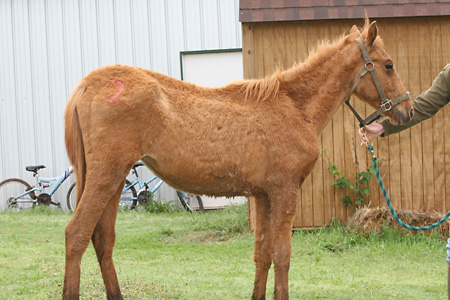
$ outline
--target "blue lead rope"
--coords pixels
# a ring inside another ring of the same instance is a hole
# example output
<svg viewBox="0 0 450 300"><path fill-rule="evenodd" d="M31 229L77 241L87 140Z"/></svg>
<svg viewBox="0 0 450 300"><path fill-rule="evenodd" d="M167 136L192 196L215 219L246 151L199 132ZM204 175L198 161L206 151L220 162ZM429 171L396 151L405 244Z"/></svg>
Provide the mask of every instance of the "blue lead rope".
<svg viewBox="0 0 450 300"><path fill-rule="evenodd" d="M374 149L372 144L366 144L372 156L373 165L376 173L377 180L385 198L389 208L394 218L401 226L410 230L417 231L424 231L432 229L440 225L447 220L450 216L450 209L447 213L442 219L432 225L421 227L412 226L404 223L398 216L395 211L390 200L384 185L381 178L377 164L377 159L374 153ZM450 245L450 238L449 243Z"/></svg>

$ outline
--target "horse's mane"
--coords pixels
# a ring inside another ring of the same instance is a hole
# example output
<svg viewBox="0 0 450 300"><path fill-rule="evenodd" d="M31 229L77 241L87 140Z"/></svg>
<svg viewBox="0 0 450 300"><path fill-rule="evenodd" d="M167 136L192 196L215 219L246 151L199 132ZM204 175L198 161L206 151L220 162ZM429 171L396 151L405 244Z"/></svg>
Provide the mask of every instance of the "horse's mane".
<svg viewBox="0 0 450 300"><path fill-rule="evenodd" d="M288 78L298 72L299 70L306 69L316 64L321 61L326 57L330 55L331 52L335 47L336 42L330 43L324 41L320 41L314 49L310 51L306 61L300 63L296 62L292 67L284 71L278 67L274 73L266 78L260 79L246 80L241 82L246 101L253 101L257 102L262 101L270 101L276 98L279 92L281 80Z"/></svg>
<svg viewBox="0 0 450 300"><path fill-rule="evenodd" d="M282 73L280 71L276 71L275 73L270 76L263 79L258 79L248 80L242 81L242 89L244 93L246 101L251 100L257 102L261 101L272 100L276 98L278 94L280 85L279 75Z"/></svg>
<svg viewBox="0 0 450 300"><path fill-rule="evenodd" d="M253 101L257 102L262 101L269 101L275 99L279 93L280 85L280 80L288 78L292 76L300 71L309 69L330 56L333 51L338 47L343 47L343 46L348 35L343 34L335 40L331 42L322 40L317 43L316 47L311 50L306 60L300 63L296 63L289 69L283 71L279 68L271 75L263 79L244 80L239 83L244 93L246 101ZM365 18L365 22L364 27L360 29L362 35L367 32L370 24L368 18ZM380 38L376 39L381 42Z"/></svg>

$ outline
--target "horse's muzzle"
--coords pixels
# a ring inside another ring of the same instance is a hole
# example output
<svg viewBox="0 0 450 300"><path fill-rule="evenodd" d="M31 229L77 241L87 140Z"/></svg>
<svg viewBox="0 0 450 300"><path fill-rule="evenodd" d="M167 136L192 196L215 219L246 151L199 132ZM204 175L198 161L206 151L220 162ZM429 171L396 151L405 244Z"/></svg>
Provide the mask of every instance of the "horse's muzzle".
<svg viewBox="0 0 450 300"><path fill-rule="evenodd" d="M395 112L395 118L391 118L391 123L395 124L393 125L398 125L407 123L411 121L414 115L414 108L411 108L406 110L398 108Z"/></svg>

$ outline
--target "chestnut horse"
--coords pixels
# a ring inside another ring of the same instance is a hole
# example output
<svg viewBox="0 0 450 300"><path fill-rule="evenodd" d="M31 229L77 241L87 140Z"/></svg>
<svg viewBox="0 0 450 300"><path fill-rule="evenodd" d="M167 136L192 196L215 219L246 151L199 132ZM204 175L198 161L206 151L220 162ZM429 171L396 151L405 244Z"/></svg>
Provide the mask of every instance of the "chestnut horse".
<svg viewBox="0 0 450 300"><path fill-rule="evenodd" d="M66 263L63 295L64 299L78 299L82 256L91 239L97 255L108 299L122 299L112 256L115 239L115 224L119 201L125 178L135 162L140 160L159 177L175 188L193 193L217 196L255 196L256 221L254 259L256 270L252 299L265 299L268 271L273 261L275 274L275 299L288 299L288 276L291 252L291 233L299 188L312 169L319 155L318 136L348 95L365 65L357 38L363 43L371 60L387 97L392 99L406 92L398 74L377 33L377 25L367 21L362 31L353 25L349 35L319 47L305 62L261 80L247 80L236 82L221 88L204 88L136 67L118 65L105 67L95 70L85 77L74 91L65 111L66 145L70 160L74 166L78 191L78 206L66 230ZM381 100L371 76L364 76L354 90L356 95L374 107L380 106ZM413 113L411 101L407 100L385 113L395 124L409 121Z"/></svg>

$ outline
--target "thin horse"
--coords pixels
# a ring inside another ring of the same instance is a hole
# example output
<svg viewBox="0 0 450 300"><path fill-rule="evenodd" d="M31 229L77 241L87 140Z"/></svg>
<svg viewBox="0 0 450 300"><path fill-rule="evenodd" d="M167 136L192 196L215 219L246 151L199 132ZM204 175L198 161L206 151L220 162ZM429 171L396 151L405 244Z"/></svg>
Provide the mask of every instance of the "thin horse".
<svg viewBox="0 0 450 300"><path fill-rule="evenodd" d="M255 196L256 221L254 259L256 270L252 299L265 299L268 271L273 261L275 274L275 299L288 299L288 276L291 252L291 233L298 191L303 181L311 171L319 155L318 136L351 91L374 107L380 106L381 100L374 83L369 76L358 78L359 72L366 67L356 38L362 40L387 97L392 99L406 92L398 74L378 35L377 25L367 22L361 31L354 25L349 34L332 43L322 45L303 63L264 79L236 82L221 88L203 88L150 71L134 67L117 65L97 69L82 79L68 103L65 111L66 145L69 157L75 169L78 192L78 206L66 229L66 263L63 295L65 299L79 299L80 261L91 239L101 268L108 299L122 299L112 256L115 239L115 224L121 191L127 174L135 162L140 159L158 176L175 188L193 193L217 196ZM408 122L414 113L409 99L384 112L395 123ZM357 80L359 85L351 88Z"/></svg>

